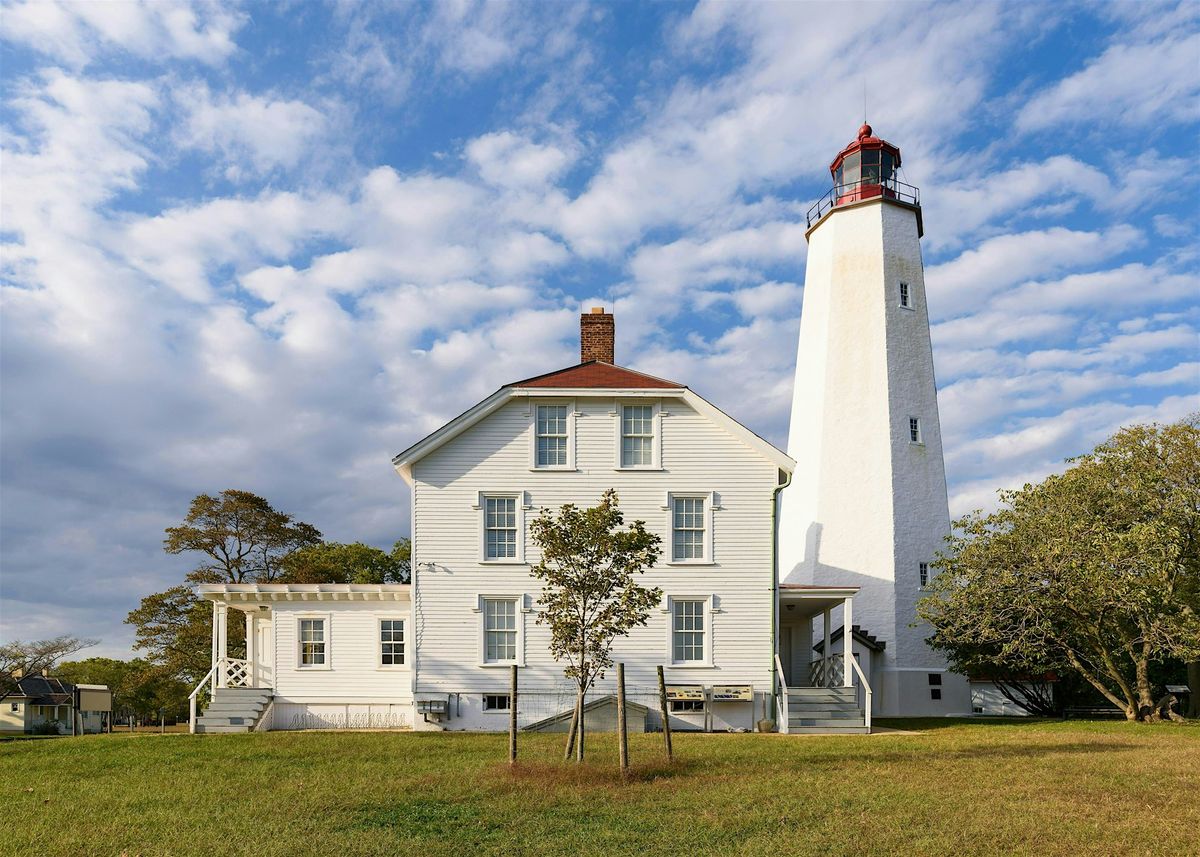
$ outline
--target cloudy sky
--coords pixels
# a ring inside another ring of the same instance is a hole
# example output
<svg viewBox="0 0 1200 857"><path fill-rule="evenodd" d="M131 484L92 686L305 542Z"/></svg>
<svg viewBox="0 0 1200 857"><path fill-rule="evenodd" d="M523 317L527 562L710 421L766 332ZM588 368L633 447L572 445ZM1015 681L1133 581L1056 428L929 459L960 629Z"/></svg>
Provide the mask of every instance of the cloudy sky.
<svg viewBox="0 0 1200 857"><path fill-rule="evenodd" d="M234 487L255 491L337 539L387 545L408 531L408 493L388 458L505 382L575 362L578 311L595 303L616 308L619 363L683 381L781 447L785 441L805 265L804 212L829 185L828 162L867 116L879 134L903 148L906 180L923 190L927 276L953 512L990 504L996 489L1043 476L1127 422L1176 419L1195 408L1200 385L1197 241L1200 4L576 4L67 3L9 2L2 7L2 362L0 639L74 633L103 638L95 653L123 655L133 638L121 621L142 595L175 584L191 563L161 552L162 528L180 520L192 495Z"/></svg>

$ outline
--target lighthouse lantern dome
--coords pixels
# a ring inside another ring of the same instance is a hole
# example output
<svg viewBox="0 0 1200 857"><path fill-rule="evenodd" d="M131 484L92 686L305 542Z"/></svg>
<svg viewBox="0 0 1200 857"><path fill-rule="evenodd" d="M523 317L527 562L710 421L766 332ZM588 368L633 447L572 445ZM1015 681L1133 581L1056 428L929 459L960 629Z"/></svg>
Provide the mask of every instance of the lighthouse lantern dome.
<svg viewBox="0 0 1200 857"><path fill-rule="evenodd" d="M896 170L901 166L901 157L899 148L873 134L873 130L869 124L863 124L859 129L857 137L839 153L830 166L835 188L840 188L838 202L850 201L844 198L861 199L883 195L885 190L894 180Z"/></svg>

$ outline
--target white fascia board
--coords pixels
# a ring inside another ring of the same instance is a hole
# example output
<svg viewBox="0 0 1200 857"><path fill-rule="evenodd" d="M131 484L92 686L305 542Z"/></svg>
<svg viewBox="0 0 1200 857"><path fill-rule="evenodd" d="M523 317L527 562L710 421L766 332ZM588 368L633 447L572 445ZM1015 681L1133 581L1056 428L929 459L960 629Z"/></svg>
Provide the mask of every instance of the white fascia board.
<svg viewBox="0 0 1200 857"><path fill-rule="evenodd" d="M517 395L512 387L504 387L394 457L392 461L394 468L405 480L408 484L412 485L411 467L415 462L460 434L496 410L505 403Z"/></svg>
<svg viewBox="0 0 1200 857"><path fill-rule="evenodd" d="M320 600L335 599L339 596L358 597L364 600L385 600L410 591L411 584L223 584L202 584L197 587L198 596L204 600L227 602L234 596L241 596L240 600L269 600L272 595L305 595Z"/></svg>
<svg viewBox="0 0 1200 857"><path fill-rule="evenodd" d="M785 453L735 420L723 411L690 390L683 390L683 399L698 412L702 414L772 462L779 468L790 474L795 470L796 462Z"/></svg>

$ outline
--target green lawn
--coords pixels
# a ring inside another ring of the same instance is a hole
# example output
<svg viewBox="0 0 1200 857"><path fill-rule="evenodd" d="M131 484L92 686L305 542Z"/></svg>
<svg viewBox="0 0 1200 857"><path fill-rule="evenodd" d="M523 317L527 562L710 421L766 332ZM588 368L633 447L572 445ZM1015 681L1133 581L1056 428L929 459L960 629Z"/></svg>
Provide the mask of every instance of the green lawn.
<svg viewBox="0 0 1200 857"><path fill-rule="evenodd" d="M616 742L607 736L590 739L593 762L581 770L560 761L562 736L522 736L522 763L513 771L504 763L505 735L381 733L275 733L224 736L122 735L0 743L0 803L4 808L6 853L139 855L455 854L441 847L469 846L469 853L873 855L1100 854L1189 847L1200 824L1200 724L1144 726L1113 722L922 721L902 724L921 733L864 736L676 735L677 763L670 769L661 762L661 735L639 735L632 741L636 770L628 783L615 772Z"/></svg>

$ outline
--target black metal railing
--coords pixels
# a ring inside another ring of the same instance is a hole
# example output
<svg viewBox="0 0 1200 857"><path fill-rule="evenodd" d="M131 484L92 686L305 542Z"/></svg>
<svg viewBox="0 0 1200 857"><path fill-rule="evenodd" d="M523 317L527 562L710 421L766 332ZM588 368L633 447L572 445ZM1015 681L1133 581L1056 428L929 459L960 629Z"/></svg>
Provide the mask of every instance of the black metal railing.
<svg viewBox="0 0 1200 857"><path fill-rule="evenodd" d="M806 224L810 227L818 221L832 208L864 200L881 197L895 200L919 207L920 203L918 188L892 177L884 180L861 180L850 183L835 185L808 210Z"/></svg>

